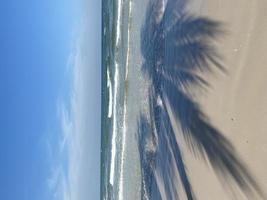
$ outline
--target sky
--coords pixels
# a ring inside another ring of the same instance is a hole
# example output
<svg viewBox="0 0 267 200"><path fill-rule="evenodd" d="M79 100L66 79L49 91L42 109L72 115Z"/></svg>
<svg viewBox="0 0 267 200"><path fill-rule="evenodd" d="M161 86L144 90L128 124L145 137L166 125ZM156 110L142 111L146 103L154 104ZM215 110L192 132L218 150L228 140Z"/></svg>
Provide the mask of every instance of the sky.
<svg viewBox="0 0 267 200"><path fill-rule="evenodd" d="M100 111L101 29L101 1L95 0L47 0L43 1L29 0L10 0L0 2L0 22L1 26L0 41L0 121L0 199L11 200L36 200L57 199L68 200L99 199L100 187Z"/></svg>

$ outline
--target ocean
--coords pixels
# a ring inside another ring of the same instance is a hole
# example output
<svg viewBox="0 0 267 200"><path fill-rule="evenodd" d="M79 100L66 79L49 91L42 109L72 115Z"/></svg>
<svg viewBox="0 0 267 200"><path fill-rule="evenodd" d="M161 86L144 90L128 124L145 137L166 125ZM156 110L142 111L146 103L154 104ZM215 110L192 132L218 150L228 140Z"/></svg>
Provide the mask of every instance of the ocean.
<svg viewBox="0 0 267 200"><path fill-rule="evenodd" d="M142 87L144 87L144 79L142 78L141 71L140 36L140 32L142 20L142 16L145 12L144 7L145 1L135 1L134 3L130 0L126 1L118 0L109 0L103 3L102 44L102 101L102 139L101 158L102 162L101 177L101 199L140 199L140 192L141 188L139 158L136 134L137 126L137 115L140 109L140 104L142 104Z"/></svg>

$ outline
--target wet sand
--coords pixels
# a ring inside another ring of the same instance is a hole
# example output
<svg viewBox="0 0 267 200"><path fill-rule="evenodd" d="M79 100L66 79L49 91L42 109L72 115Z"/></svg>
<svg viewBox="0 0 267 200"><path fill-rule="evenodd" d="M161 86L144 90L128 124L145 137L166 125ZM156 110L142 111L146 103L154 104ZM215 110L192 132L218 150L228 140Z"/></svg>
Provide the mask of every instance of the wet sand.
<svg viewBox="0 0 267 200"><path fill-rule="evenodd" d="M198 98L200 102L213 124L231 141L240 157L248 167L263 191L267 191L267 175L266 171L267 165L267 88L267 19L266 14L267 2L259 0L238 0L234 1L230 0L215 0L197 1L193 0L193 5L190 9L198 14L222 22L227 32L218 42L218 49L222 56L224 65L227 71L227 74L218 73L214 76L206 76L212 87ZM210 200L247 199L241 194L235 193L234 197L229 195L230 191L223 187L214 173L211 168L207 168L207 164L200 160L196 160L187 150L184 153L188 171L195 193L199 200Z"/></svg>

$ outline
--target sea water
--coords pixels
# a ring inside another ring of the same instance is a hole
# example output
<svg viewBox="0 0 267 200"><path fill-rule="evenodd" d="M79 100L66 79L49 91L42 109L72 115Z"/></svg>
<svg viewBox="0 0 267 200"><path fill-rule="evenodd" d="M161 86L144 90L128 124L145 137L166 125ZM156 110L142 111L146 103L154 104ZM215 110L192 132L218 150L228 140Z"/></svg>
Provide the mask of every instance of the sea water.
<svg viewBox="0 0 267 200"><path fill-rule="evenodd" d="M101 199L140 199L141 182L140 175L139 157L136 134L137 126L137 117L140 110L145 102L146 97L144 96L145 82L142 76L141 71L142 58L140 52L140 33L145 7L146 1L116 0L108 0L103 4L102 47L103 60L102 61L102 81L103 83L102 94L102 162Z"/></svg>

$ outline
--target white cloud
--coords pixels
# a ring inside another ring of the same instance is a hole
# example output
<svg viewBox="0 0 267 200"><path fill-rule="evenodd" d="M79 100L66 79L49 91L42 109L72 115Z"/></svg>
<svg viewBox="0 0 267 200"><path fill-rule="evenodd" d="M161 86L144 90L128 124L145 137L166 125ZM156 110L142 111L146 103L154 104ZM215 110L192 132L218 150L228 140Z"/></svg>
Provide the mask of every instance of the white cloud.
<svg viewBox="0 0 267 200"><path fill-rule="evenodd" d="M101 86L100 88L101 78L101 26L100 19L101 13L99 8L98 14L91 8L90 10L96 14L98 18L92 18L92 16L88 16L82 25L83 30L77 42L76 46L70 56L71 60L68 61L68 65L72 65L70 70L73 75L70 98L69 102L62 102L59 106L62 133L58 146L58 151L60 162L56 162L54 169L52 170L51 177L48 181L49 186L54 195L54 199L73 200L100 199L100 157L101 117Z"/></svg>

